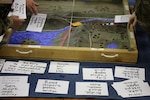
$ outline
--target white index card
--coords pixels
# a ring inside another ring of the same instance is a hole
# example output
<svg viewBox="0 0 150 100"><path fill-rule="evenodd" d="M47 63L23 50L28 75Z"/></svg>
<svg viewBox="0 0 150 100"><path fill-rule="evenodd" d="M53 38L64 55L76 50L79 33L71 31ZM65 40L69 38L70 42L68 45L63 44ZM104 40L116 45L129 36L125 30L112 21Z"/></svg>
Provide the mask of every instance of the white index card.
<svg viewBox="0 0 150 100"><path fill-rule="evenodd" d="M29 94L29 84L25 83L27 84L2 84L0 88L0 97L27 97Z"/></svg>
<svg viewBox="0 0 150 100"><path fill-rule="evenodd" d="M39 79L36 86L35 92L46 93L61 94L68 94L69 85L69 81L57 80L53 80L43 79Z"/></svg>
<svg viewBox="0 0 150 100"><path fill-rule="evenodd" d="M30 72L29 68L22 66L19 67L17 66L18 62L8 61L7 60L3 66L1 73L9 73L22 74L31 74L31 70Z"/></svg>
<svg viewBox="0 0 150 100"><path fill-rule="evenodd" d="M21 19L26 19L27 18L26 15L26 0L14 0L13 5L12 4L13 11L9 12L8 16L18 16L20 20Z"/></svg>
<svg viewBox="0 0 150 100"><path fill-rule="evenodd" d="M115 23L127 23L128 22L131 15L116 15L115 18Z"/></svg>
<svg viewBox="0 0 150 100"><path fill-rule="evenodd" d="M28 81L28 76L0 76L0 85L1 83L0 90L0 97L18 97L22 96L20 97L28 96L29 92L29 83L27 83Z"/></svg>
<svg viewBox="0 0 150 100"><path fill-rule="evenodd" d="M40 73L41 74L45 72L47 65L47 63L41 62L27 61L23 61L19 60L17 66L22 66L23 68L23 66L30 70L32 74L33 73Z"/></svg>
<svg viewBox="0 0 150 100"><path fill-rule="evenodd" d="M76 82L76 95L88 95L103 96L108 96L109 95L108 91L108 87L107 83L103 82Z"/></svg>
<svg viewBox="0 0 150 100"><path fill-rule="evenodd" d="M83 68L83 79L86 80L114 80L113 73L111 68Z"/></svg>
<svg viewBox="0 0 150 100"><path fill-rule="evenodd" d="M78 74L79 72L79 63L74 62L76 63L72 62L54 62L54 61L50 63L49 72L50 73L60 73L73 74Z"/></svg>
<svg viewBox="0 0 150 100"><path fill-rule="evenodd" d="M146 96L150 96L150 87L148 83L146 82L140 81L142 80L130 79L132 80L128 80L121 82L115 82L112 84L113 88L117 91L118 95L122 96L123 98L134 97Z"/></svg>
<svg viewBox="0 0 150 100"><path fill-rule="evenodd" d="M28 31L41 32L42 32L42 30L44 26L47 16L47 14L37 13L39 14L35 15L33 14L30 19L29 23L26 30Z"/></svg>
<svg viewBox="0 0 150 100"><path fill-rule="evenodd" d="M6 59L0 59L0 72L4 64Z"/></svg>
<svg viewBox="0 0 150 100"><path fill-rule="evenodd" d="M115 66L115 77L123 78L130 79L135 79L133 78L138 79L145 80L145 68L131 67L119 66Z"/></svg>

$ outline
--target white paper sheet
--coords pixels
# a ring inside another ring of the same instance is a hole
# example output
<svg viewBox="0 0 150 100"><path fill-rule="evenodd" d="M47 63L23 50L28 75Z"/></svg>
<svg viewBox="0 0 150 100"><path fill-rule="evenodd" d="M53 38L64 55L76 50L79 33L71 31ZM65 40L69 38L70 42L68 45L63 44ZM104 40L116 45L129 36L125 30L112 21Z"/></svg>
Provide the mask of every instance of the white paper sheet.
<svg viewBox="0 0 150 100"><path fill-rule="evenodd" d="M115 77L123 78L130 79L135 79L133 78L138 79L145 80L145 68L131 67L119 66L115 66Z"/></svg>
<svg viewBox="0 0 150 100"><path fill-rule="evenodd" d="M47 65L47 63L40 62L28 61L22 61L20 59L17 65L19 67L23 67L23 66L30 70L31 73L41 73L41 74L45 72Z"/></svg>
<svg viewBox="0 0 150 100"><path fill-rule="evenodd" d="M18 65L17 67L18 62L8 61L7 60L3 66L1 73L9 73L22 74L31 74L31 73L30 69L23 66L18 67Z"/></svg>
<svg viewBox="0 0 150 100"><path fill-rule="evenodd" d="M40 62L28 61L22 61L16 62L10 61L6 61L3 66L1 73L8 73L23 74L32 74L30 73L44 74L45 71L47 66L47 63Z"/></svg>
<svg viewBox="0 0 150 100"><path fill-rule="evenodd" d="M26 85L22 84L2 84L0 88L0 97L23 97L21 96L25 97L28 96L29 92L29 84L24 84Z"/></svg>
<svg viewBox="0 0 150 100"><path fill-rule="evenodd" d="M29 83L27 83L28 79L28 76L0 76L0 97L24 97L28 96L29 92Z"/></svg>
<svg viewBox="0 0 150 100"><path fill-rule="evenodd" d="M146 82L141 81L143 80L138 80L132 79L130 80L125 81L121 82L114 82L112 85L113 88L117 91L118 95L122 96L124 98L135 97L146 96L150 96L150 87L148 83Z"/></svg>
<svg viewBox="0 0 150 100"><path fill-rule="evenodd" d="M76 95L88 95L103 96L108 96L109 95L108 91L108 87L107 83L103 82L76 82Z"/></svg>
<svg viewBox="0 0 150 100"><path fill-rule="evenodd" d="M35 15L33 14L30 19L30 21L28 25L26 30L28 31L41 32L42 32L42 30L44 26L47 16L47 14L37 13L39 14Z"/></svg>
<svg viewBox="0 0 150 100"><path fill-rule="evenodd" d="M83 68L83 79L86 80L114 80L113 73L111 68Z"/></svg>
<svg viewBox="0 0 150 100"><path fill-rule="evenodd" d="M116 15L115 18L115 23L127 23L128 22L131 15Z"/></svg>
<svg viewBox="0 0 150 100"><path fill-rule="evenodd" d="M72 74L78 74L79 72L79 66L80 64L79 63L69 62L56 62L52 61L50 64L49 71L49 73L59 73Z"/></svg>
<svg viewBox="0 0 150 100"><path fill-rule="evenodd" d="M68 94L69 82L70 81L57 80L53 80L43 79L39 79L37 83L37 85L35 91L35 92L46 93L61 94Z"/></svg>
<svg viewBox="0 0 150 100"><path fill-rule="evenodd" d="M18 16L20 20L21 19L26 19L27 18L26 13L26 0L14 0L13 5L12 4L13 11L12 11L7 15L10 16Z"/></svg>

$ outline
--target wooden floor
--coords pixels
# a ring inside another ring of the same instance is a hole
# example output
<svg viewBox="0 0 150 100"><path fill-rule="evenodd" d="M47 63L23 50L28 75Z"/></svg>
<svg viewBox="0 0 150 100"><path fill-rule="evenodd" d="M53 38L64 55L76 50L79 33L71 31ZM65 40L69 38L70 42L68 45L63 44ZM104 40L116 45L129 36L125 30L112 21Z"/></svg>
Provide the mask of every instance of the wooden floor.
<svg viewBox="0 0 150 100"><path fill-rule="evenodd" d="M0 100L114 100L112 99L79 99L65 98L0 98Z"/></svg>

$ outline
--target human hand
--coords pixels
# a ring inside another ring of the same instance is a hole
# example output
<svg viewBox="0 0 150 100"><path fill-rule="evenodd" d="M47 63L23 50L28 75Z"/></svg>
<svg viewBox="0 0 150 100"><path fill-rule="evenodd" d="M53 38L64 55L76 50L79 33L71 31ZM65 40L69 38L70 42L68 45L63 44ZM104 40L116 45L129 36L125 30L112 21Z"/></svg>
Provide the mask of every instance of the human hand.
<svg viewBox="0 0 150 100"><path fill-rule="evenodd" d="M34 14L37 14L38 12L37 6L40 5L38 3L33 0L26 0L26 5L30 12Z"/></svg>
<svg viewBox="0 0 150 100"><path fill-rule="evenodd" d="M17 16L11 16L10 18L12 21L13 22L11 27L15 30L19 29L25 21L24 19L19 19L19 17Z"/></svg>
<svg viewBox="0 0 150 100"><path fill-rule="evenodd" d="M131 24L134 28L136 26L137 22L137 17L135 13L135 12L130 16L128 24L128 28L132 27L131 26Z"/></svg>

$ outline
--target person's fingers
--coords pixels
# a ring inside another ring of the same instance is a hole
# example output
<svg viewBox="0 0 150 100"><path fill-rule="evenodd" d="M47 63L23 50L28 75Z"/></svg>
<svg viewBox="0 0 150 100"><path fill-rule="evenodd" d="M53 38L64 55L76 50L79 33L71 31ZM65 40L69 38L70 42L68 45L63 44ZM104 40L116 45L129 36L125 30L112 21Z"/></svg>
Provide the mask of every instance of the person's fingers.
<svg viewBox="0 0 150 100"><path fill-rule="evenodd" d="M37 6L38 6L40 5L36 2L34 2L33 7L34 14L37 14L38 12Z"/></svg>
<svg viewBox="0 0 150 100"><path fill-rule="evenodd" d="M35 2L33 3L37 6L39 6L39 3Z"/></svg>
<svg viewBox="0 0 150 100"><path fill-rule="evenodd" d="M31 13L35 13L34 12L32 7L28 7L28 8Z"/></svg>
<svg viewBox="0 0 150 100"><path fill-rule="evenodd" d="M38 10L36 5L35 4L34 2L31 7L30 5L28 8L31 13L36 14L38 13Z"/></svg>
<svg viewBox="0 0 150 100"><path fill-rule="evenodd" d="M19 20L23 23L26 21L23 19Z"/></svg>
<svg viewBox="0 0 150 100"><path fill-rule="evenodd" d="M36 6L34 5L32 9L33 13L36 14L38 13L38 10Z"/></svg>
<svg viewBox="0 0 150 100"><path fill-rule="evenodd" d="M130 23L128 21L127 26L129 29L130 27Z"/></svg>
<svg viewBox="0 0 150 100"><path fill-rule="evenodd" d="M131 19L130 17L127 25L127 26L129 29L133 21L132 17Z"/></svg>

